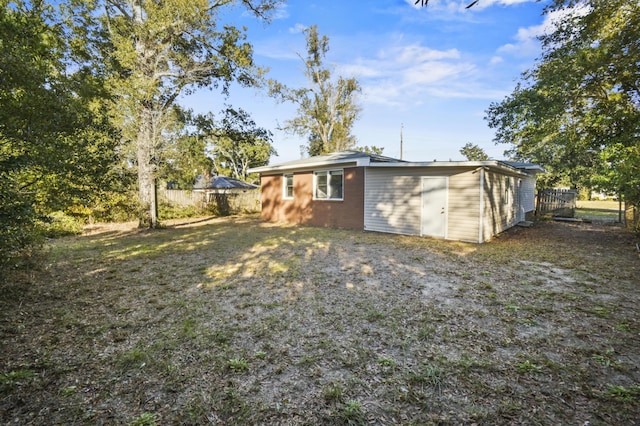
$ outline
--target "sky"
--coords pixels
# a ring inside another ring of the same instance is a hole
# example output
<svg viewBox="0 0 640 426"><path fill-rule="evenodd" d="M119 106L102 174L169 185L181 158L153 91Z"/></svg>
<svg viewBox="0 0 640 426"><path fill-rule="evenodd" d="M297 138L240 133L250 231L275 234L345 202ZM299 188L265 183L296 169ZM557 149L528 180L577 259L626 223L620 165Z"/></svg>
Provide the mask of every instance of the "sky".
<svg viewBox="0 0 640 426"><path fill-rule="evenodd" d="M465 159L459 151L467 143L478 145L493 159L505 159L504 152L510 145L494 144L494 132L483 117L491 103L500 101L513 92L522 72L533 67L542 52L537 37L549 27L549 19L542 14L546 1L526 0L481 0L469 9L464 8L473 0L430 0L427 7L414 6L415 0L330 0L316 1L290 0L281 7L270 24L261 23L239 9L228 12L222 19L247 28L247 41L254 46L254 63L269 70L267 76L293 88L308 87L301 56L306 57L305 28L317 24L319 34L329 37L329 49L324 64L331 67L334 77L355 77L363 89L356 99L362 113L351 131L360 145L384 147L383 155L413 161L456 161ZM297 105L277 102L263 91L233 86L225 99L218 91L203 89L182 99L183 104L198 113L213 112L217 117L226 104L249 112L258 126L271 131L277 156L272 157L271 164L299 159L306 139L277 130L287 120L296 117ZM400 153L401 136L403 148Z"/></svg>

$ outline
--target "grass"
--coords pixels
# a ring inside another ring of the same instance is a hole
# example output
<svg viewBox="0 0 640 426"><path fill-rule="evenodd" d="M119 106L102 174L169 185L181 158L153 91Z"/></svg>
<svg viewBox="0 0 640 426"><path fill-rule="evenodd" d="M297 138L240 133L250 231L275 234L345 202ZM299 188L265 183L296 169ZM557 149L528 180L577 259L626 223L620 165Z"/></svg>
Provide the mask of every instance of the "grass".
<svg viewBox="0 0 640 426"><path fill-rule="evenodd" d="M516 228L483 245L353 231L263 224L250 216L176 224L157 231L140 231L125 225L96 227L86 234L53 241L38 268L22 272L0 286L0 424L21 424L431 424L634 424L640 409L640 353L637 281L640 271L633 236L612 225L540 222L531 228Z"/></svg>
<svg viewBox="0 0 640 426"><path fill-rule="evenodd" d="M619 205L617 201L577 201L575 216L577 218L586 219L594 221L611 222L615 222L619 221Z"/></svg>

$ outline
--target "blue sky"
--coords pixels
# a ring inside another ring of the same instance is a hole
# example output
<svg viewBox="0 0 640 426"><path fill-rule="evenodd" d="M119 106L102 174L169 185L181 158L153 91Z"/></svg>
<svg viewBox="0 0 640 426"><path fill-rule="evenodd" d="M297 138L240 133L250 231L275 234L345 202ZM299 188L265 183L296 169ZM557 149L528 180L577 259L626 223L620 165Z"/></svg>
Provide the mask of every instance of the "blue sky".
<svg viewBox="0 0 640 426"><path fill-rule="evenodd" d="M302 29L316 24L320 34L328 36L330 48L326 60L335 75L357 78L363 90L357 101L362 110L353 130L359 145L373 145L384 147L384 155L399 158L401 125L403 138L403 158L411 161L462 160L459 149L469 142L479 145L494 159L503 159L506 146L493 143L494 132L487 125L484 115L491 102L499 101L512 92L521 73L533 66L541 51L536 37L549 25L542 13L546 1L524 0L481 0L469 10L464 8L471 0L430 0L428 7L414 6L414 0L335 0L313 1L292 0L285 3L271 24L265 26L236 9L224 17L247 29L248 40L254 47L254 59L257 64L270 70L267 76L294 88L307 87L299 52L304 58L306 46ZM227 104L246 109L259 126L272 131L278 156L272 157L271 164L301 158L300 146L307 140L277 130L278 126L296 115L296 105L279 104L263 92L233 86L227 100L216 91L203 90L184 99L184 104L201 113L212 111L215 115Z"/></svg>

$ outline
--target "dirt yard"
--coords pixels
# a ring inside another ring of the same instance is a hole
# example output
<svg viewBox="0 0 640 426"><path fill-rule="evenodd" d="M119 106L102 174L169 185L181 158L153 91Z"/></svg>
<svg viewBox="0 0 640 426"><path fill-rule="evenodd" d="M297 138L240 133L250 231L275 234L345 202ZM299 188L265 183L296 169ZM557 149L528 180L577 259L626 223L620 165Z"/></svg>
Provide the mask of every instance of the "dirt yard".
<svg viewBox="0 0 640 426"><path fill-rule="evenodd" d="M631 425L640 419L640 259L635 246L638 238L613 225L540 222L531 228L515 228L482 245L373 233L264 224L251 216L178 223L159 231L139 231L129 225L91 227L84 236L55 240L34 266L0 287L0 424L119 424L142 425L193 424L381 424L502 424Z"/></svg>

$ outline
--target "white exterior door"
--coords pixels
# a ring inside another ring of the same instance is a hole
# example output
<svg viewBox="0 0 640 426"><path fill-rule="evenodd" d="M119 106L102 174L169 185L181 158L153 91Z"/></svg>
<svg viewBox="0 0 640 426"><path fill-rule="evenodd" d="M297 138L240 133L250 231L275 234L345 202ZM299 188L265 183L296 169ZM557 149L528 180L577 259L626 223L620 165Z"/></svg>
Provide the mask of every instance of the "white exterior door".
<svg viewBox="0 0 640 426"><path fill-rule="evenodd" d="M447 212L447 177L422 177L422 203L421 226L421 235L446 238Z"/></svg>

